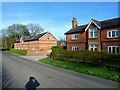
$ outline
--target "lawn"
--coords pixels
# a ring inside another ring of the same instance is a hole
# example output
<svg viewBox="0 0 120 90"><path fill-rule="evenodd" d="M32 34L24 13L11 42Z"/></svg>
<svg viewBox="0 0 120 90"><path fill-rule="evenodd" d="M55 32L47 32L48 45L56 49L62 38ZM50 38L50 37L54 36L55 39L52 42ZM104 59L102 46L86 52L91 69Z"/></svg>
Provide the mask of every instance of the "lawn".
<svg viewBox="0 0 120 90"><path fill-rule="evenodd" d="M47 58L40 60L40 62L54 66L70 70L75 71L77 72L86 74L102 78L111 80L115 81L120 82L120 76L119 78L120 73L120 72L119 72L115 70L110 70L104 67L91 66L87 64L74 63L65 61L58 60L52 59L48 57L49 58Z"/></svg>

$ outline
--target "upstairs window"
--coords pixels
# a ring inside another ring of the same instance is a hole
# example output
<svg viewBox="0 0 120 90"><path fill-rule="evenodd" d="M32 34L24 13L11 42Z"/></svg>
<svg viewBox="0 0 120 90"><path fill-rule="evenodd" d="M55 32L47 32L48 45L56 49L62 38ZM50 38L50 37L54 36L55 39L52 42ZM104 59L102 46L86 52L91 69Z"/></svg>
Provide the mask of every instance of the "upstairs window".
<svg viewBox="0 0 120 90"><path fill-rule="evenodd" d="M120 33L119 35L119 30L111 30L107 32L107 37L110 38L115 38L119 37Z"/></svg>
<svg viewBox="0 0 120 90"><path fill-rule="evenodd" d="M75 39L73 40L78 39L78 34L73 34L72 37L72 39Z"/></svg>
<svg viewBox="0 0 120 90"><path fill-rule="evenodd" d="M47 36L47 39L50 40L50 36Z"/></svg>
<svg viewBox="0 0 120 90"><path fill-rule="evenodd" d="M79 50L79 47L77 46L72 46L72 50L74 51Z"/></svg>
<svg viewBox="0 0 120 90"><path fill-rule="evenodd" d="M89 32L90 31L89 35L90 33L89 37L92 38L97 38L98 36L98 31L97 27L93 28L90 28Z"/></svg>
<svg viewBox="0 0 120 90"><path fill-rule="evenodd" d="M89 45L89 50L98 50L98 45L96 44L93 44Z"/></svg>
<svg viewBox="0 0 120 90"><path fill-rule="evenodd" d="M108 46L108 52L111 53L119 53L120 51L120 46Z"/></svg>

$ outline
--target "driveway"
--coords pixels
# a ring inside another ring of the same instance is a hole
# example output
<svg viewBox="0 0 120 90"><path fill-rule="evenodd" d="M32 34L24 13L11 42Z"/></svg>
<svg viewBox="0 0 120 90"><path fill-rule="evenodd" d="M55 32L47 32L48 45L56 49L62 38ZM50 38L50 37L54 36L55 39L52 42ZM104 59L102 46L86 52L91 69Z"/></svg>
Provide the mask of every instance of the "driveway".
<svg viewBox="0 0 120 90"><path fill-rule="evenodd" d="M46 55L42 55L38 56L20 56L20 57L30 60L37 61L44 58L49 57Z"/></svg>
<svg viewBox="0 0 120 90"><path fill-rule="evenodd" d="M112 81L99 78L87 75L86 75L79 73L67 70L52 66L41 63L36 61L28 60L24 58L10 54L7 52L3 52L2 65L3 68L1 69L3 70L2 75L2 87L5 88L20 88L31 87L33 84L36 88L38 85L38 88L118 88L118 83ZM119 89L115 89L113 90L117 90Z"/></svg>

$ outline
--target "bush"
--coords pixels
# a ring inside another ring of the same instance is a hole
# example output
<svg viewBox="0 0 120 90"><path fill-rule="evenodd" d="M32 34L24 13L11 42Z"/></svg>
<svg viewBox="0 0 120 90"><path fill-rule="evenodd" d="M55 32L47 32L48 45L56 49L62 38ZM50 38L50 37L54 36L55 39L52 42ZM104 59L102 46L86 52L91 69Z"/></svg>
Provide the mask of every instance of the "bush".
<svg viewBox="0 0 120 90"><path fill-rule="evenodd" d="M22 55L27 55L27 50L23 50L11 49L10 51L12 52L10 53Z"/></svg>
<svg viewBox="0 0 120 90"><path fill-rule="evenodd" d="M64 50L65 49L61 46L57 46L52 48L51 58L56 59L68 61L75 62L81 63L79 62L93 64L97 65L101 65L111 67L120 67L120 54L110 54L105 51L97 51L81 50L76 51Z"/></svg>

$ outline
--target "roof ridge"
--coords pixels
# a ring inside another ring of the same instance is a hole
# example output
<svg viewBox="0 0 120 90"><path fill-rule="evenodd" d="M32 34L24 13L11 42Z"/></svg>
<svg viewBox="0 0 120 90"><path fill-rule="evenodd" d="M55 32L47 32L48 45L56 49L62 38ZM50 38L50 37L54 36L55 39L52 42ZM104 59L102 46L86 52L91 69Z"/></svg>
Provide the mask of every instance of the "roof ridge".
<svg viewBox="0 0 120 90"><path fill-rule="evenodd" d="M120 19L120 17L117 18L109 19L101 21L99 22L109 21L117 19Z"/></svg>

